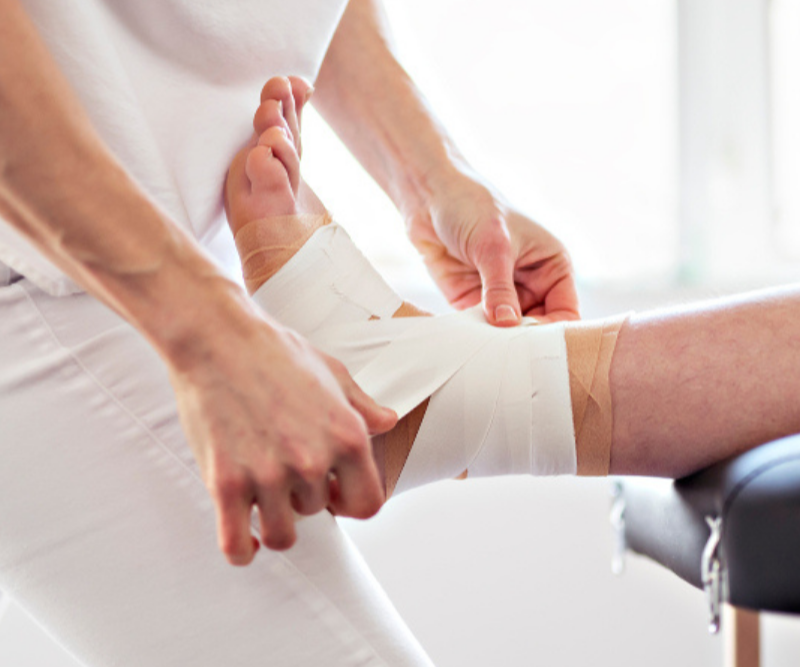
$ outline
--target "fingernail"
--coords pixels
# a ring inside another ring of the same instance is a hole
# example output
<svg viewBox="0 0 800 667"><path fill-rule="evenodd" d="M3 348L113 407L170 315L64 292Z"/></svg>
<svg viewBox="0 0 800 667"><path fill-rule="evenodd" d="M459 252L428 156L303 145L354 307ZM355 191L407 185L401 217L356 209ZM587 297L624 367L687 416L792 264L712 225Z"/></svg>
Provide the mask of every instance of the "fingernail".
<svg viewBox="0 0 800 667"><path fill-rule="evenodd" d="M278 106L279 112L282 116L283 112L283 104L282 100L278 100Z"/></svg>
<svg viewBox="0 0 800 667"><path fill-rule="evenodd" d="M311 97L314 92L314 88L312 87L313 88L309 88L305 94L304 99L304 103L308 101Z"/></svg>
<svg viewBox="0 0 800 667"><path fill-rule="evenodd" d="M495 310L495 318L497 322L514 322L518 321L518 317L514 308L508 305L499 305Z"/></svg>

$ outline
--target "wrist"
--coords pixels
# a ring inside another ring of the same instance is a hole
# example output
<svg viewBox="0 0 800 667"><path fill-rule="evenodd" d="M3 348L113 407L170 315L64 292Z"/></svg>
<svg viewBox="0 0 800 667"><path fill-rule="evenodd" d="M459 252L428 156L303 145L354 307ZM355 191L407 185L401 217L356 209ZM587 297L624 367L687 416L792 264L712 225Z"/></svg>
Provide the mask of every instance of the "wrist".
<svg viewBox="0 0 800 667"><path fill-rule="evenodd" d="M468 202L475 207L499 202L499 198L492 187L476 173L466 161L459 157L427 173L424 179L417 181L414 188L410 188L397 205L408 227L421 219L430 219L435 216L436 212L446 206L450 206L456 202Z"/></svg>
<svg viewBox="0 0 800 667"><path fill-rule="evenodd" d="M470 180L467 175L471 170L464 159L447 151L448 154L437 160L432 160L420 166L402 168L402 176L395 179L397 185L391 196L395 204L405 219L410 219L423 213L427 214L436 207L436 203L449 196L451 192L459 190L466 181Z"/></svg>
<svg viewBox="0 0 800 667"><path fill-rule="evenodd" d="M143 335L172 370L180 370L208 357L220 338L240 339L248 336L257 328L264 329L265 318L239 284L227 277L193 240L179 229L173 227L148 252L147 261L124 269L103 263L93 264L88 272L95 289L91 290L115 309Z"/></svg>
<svg viewBox="0 0 800 667"><path fill-rule="evenodd" d="M140 328L170 369L180 372L210 361L220 344L240 347L244 340L275 327L264 326L270 324L247 296L243 288L220 273L215 268L211 271L194 272L178 282L173 279L159 297L148 303Z"/></svg>

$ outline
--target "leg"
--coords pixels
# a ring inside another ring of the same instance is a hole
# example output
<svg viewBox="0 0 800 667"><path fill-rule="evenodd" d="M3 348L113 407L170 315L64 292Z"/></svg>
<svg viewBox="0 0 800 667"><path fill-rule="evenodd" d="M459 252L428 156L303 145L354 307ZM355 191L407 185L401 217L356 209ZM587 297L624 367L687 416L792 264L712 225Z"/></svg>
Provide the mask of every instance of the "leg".
<svg viewBox="0 0 800 667"><path fill-rule="evenodd" d="M800 382L800 291L796 287L771 290L667 312L634 316L620 333L610 376L614 408L614 432L611 467L613 473L679 477L768 441L800 431L800 411L796 399Z"/></svg>
<svg viewBox="0 0 800 667"><path fill-rule="evenodd" d="M641 315L621 327L617 352L612 344L605 353L608 433L604 453L606 467L588 466L593 470L609 470L617 474L682 475L763 442L800 430L800 417L791 404L800 334L800 320L791 316L797 311L798 295L787 291L671 315ZM337 288L339 303L306 276L313 269L312 250L303 247L304 258L288 263L282 246L269 238L295 237L292 255L310 238L290 216L279 220L264 216L249 225L260 228L263 245L247 250L247 239L239 247L269 269L259 277L280 272L281 289L293 294L295 307L284 322L310 336L317 345L327 345L341 321L372 320L367 303L358 311L341 304L358 301L363 282L381 283L379 275L365 273L359 284ZM420 398L421 406L382 443L388 447L386 461L404 461L429 412ZM596 358L579 345L569 346L580 326L567 324L565 335L570 360L562 375L588 364L593 371ZM488 398L479 392L461 399L463 411L450 417L449 425L455 426L489 400L497 400L498 393ZM266 308L280 308L280 295L257 279L249 285ZM327 240L310 242L323 246L318 258L350 252L329 233ZM406 357L388 371L402 381L421 361L416 358L410 368ZM317 309L325 301L326 314L311 326L297 312ZM511 365L502 370L495 366L482 375L483 384L515 369ZM534 327L524 333L537 347L549 327ZM410 309L396 301L395 316ZM548 386L537 392L537 401L553 390ZM434 340L421 339L418 355ZM391 492L393 475L387 466L387 488ZM460 444L453 441L447 445L455 456ZM569 408L570 395L555 401ZM298 295L314 293L304 306ZM506 418L496 411L492 416L493 424ZM572 391L572 410L577 410L576 391ZM505 472L521 472L520 467L512 464ZM776 380L773 369L787 368ZM256 159L246 150L239 159ZM544 421L552 421L556 411L550 410ZM461 472L445 466L449 477ZM318 282L338 279L326 274ZM342 264L359 261L355 254ZM287 168L300 169L297 159ZM579 441L577 469L581 470ZM550 468L565 471L563 463ZM231 179L237 178L236 169L231 169ZM517 344L510 339L501 345ZM348 354L346 346L337 348Z"/></svg>

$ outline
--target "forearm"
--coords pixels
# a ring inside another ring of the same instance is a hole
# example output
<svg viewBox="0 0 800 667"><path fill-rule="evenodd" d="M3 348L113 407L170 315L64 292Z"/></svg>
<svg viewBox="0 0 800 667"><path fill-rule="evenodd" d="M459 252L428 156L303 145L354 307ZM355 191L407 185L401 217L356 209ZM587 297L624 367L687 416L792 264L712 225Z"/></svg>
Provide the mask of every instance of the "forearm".
<svg viewBox="0 0 800 667"><path fill-rule="evenodd" d="M312 103L401 211L421 208L442 181L468 167L444 128L436 119L425 98L396 59L390 42L392 38L379 0L351 0L334 37L319 74Z"/></svg>
<svg viewBox="0 0 800 667"><path fill-rule="evenodd" d="M614 413L611 473L682 476L751 447L800 430L800 410L797 405L800 371L800 292L796 288L759 293L670 313L644 314L633 318L620 332L610 374Z"/></svg>
<svg viewBox="0 0 800 667"><path fill-rule="evenodd" d="M19 4L13 0L0 0L0 151L0 213L74 280L118 311L144 333L165 356L182 347L189 332L184 329L187 323L203 321L198 310L200 293L208 296L204 307L238 301L238 288L225 279L194 243L153 204L103 144L70 87Z"/></svg>

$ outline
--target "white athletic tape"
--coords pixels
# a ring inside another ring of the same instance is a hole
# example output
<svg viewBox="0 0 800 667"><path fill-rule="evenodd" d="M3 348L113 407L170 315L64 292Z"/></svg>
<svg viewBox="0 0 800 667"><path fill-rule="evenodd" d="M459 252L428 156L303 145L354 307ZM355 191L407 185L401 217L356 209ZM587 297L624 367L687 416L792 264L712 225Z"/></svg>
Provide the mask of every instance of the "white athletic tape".
<svg viewBox="0 0 800 667"><path fill-rule="evenodd" d="M436 480L454 478L467 469L470 477L506 474L527 474L540 475L575 474L577 465L576 460L563 325L524 326L513 329L502 329L500 335L493 337L475 354L432 396L422 425L394 490L395 494ZM480 310L459 315L482 314Z"/></svg>
<svg viewBox="0 0 800 667"><path fill-rule="evenodd" d="M468 469L471 476L530 473L540 475L576 473L575 446L563 325L537 325L527 317L521 326L506 330L487 324L479 307L438 317L390 318L401 303L340 227L334 224L321 228L287 265L252 296L259 304L278 319L307 337L317 348L341 360L364 391L402 416L431 396L422 425L394 493L432 481L455 477Z"/></svg>
<svg viewBox="0 0 800 667"><path fill-rule="evenodd" d="M317 230L303 247L271 278L253 294L253 298L272 316L308 337L323 326L328 327L338 324L367 320L371 317L390 318L403 302L368 262L342 228L333 223Z"/></svg>

